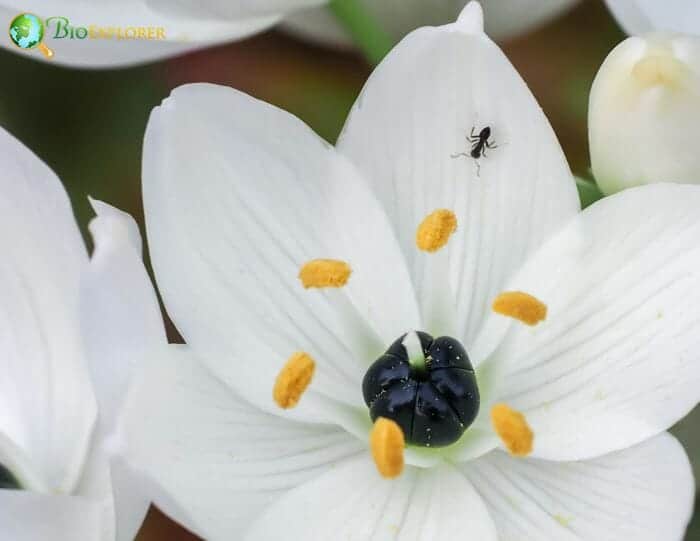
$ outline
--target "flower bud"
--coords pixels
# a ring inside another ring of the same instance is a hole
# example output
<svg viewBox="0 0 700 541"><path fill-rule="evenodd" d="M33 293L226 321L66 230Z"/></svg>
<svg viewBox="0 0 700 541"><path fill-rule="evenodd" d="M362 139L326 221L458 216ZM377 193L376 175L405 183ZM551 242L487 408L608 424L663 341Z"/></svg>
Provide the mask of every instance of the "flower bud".
<svg viewBox="0 0 700 541"><path fill-rule="evenodd" d="M617 46L604 61L593 83L589 104L589 138L592 169L598 185L605 194L610 194L628 187L657 182L700 183L700 148L698 144L700 129L700 38L677 34L652 34L641 37L631 37Z"/></svg>

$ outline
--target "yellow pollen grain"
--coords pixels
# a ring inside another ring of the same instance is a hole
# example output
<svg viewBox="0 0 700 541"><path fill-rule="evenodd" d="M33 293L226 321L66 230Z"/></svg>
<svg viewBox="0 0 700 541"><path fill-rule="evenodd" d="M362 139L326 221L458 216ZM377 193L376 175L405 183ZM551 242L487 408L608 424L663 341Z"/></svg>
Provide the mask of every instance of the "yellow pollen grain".
<svg viewBox="0 0 700 541"><path fill-rule="evenodd" d="M370 435L370 446L373 458L379 473L383 477L389 479L396 478L402 473L404 466L404 453L405 441L403 432L396 422L387 418L379 417L374 424L373 428Z"/></svg>
<svg viewBox="0 0 700 541"><path fill-rule="evenodd" d="M457 219L454 213L447 209L438 209L425 217L417 229L416 234L416 245L420 250L428 252L435 252L446 245L451 235L456 231L457 225Z"/></svg>
<svg viewBox="0 0 700 541"><path fill-rule="evenodd" d="M568 528L573 519L568 517L563 516L563 515L556 514L552 517L562 526Z"/></svg>
<svg viewBox="0 0 700 541"><path fill-rule="evenodd" d="M533 447L534 435L523 414L511 408L505 404L501 403L493 406L491 410L491 418L493 427L505 446L512 455L521 457L529 455L532 451Z"/></svg>
<svg viewBox="0 0 700 541"><path fill-rule="evenodd" d="M547 318L547 306L535 297L526 293L518 291L500 293L494 301L492 307L493 311L502 315L514 318L528 325L535 325Z"/></svg>
<svg viewBox="0 0 700 541"><path fill-rule="evenodd" d="M318 259L307 262L303 265L298 276L305 288L326 288L330 287L335 288L343 287L347 283L352 271L349 265L345 262L341 260L325 259Z"/></svg>
<svg viewBox="0 0 700 541"><path fill-rule="evenodd" d="M296 352L290 358L277 376L273 390L273 397L278 406L284 409L292 408L297 405L301 397L311 382L315 371L315 362L306 352Z"/></svg>

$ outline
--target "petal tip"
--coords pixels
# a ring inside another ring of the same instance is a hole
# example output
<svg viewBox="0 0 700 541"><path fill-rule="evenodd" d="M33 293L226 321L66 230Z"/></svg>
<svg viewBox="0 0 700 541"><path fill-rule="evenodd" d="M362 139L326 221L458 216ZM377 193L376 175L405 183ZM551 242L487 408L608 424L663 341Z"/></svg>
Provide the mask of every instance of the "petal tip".
<svg viewBox="0 0 700 541"><path fill-rule="evenodd" d="M484 24L483 9L478 1L473 0L466 5L458 17L456 24L462 31L472 34L476 34L483 33L484 29Z"/></svg>
<svg viewBox="0 0 700 541"><path fill-rule="evenodd" d="M104 214L108 214L113 208L105 202L90 195L88 195L87 198L90 205L93 210L98 217Z"/></svg>
<svg viewBox="0 0 700 541"><path fill-rule="evenodd" d="M142 248L141 239L138 226L132 216L121 210L95 198L88 196L88 199L96 215L88 224L88 228L92 236L96 249L106 243L113 240L117 239L121 242L125 242L131 245L140 253Z"/></svg>

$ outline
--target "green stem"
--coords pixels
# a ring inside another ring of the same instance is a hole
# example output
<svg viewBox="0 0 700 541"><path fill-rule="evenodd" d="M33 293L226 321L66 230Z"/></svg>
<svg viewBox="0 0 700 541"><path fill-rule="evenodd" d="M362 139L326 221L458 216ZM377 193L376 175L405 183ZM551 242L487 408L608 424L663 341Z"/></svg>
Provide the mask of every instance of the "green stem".
<svg viewBox="0 0 700 541"><path fill-rule="evenodd" d="M350 35L369 61L374 65L378 64L391 49L394 44L392 39L364 6L361 0L331 0L329 7L340 23Z"/></svg>
<svg viewBox="0 0 700 541"><path fill-rule="evenodd" d="M578 177L575 177L577 188L578 190L582 208L586 208L593 203L604 197L604 196L598 187L595 182Z"/></svg>

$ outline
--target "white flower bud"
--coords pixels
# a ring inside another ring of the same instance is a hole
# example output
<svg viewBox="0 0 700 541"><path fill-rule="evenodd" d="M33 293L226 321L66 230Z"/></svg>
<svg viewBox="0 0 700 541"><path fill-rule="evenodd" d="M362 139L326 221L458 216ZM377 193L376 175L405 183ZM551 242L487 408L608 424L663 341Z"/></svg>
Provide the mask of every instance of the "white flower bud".
<svg viewBox="0 0 700 541"><path fill-rule="evenodd" d="M595 79L591 90L589 106L589 140L593 173L602 191L607 195L631 186L659 182L700 183L700 38L676 34L652 34L641 37L632 37L619 44L606 58Z"/></svg>

